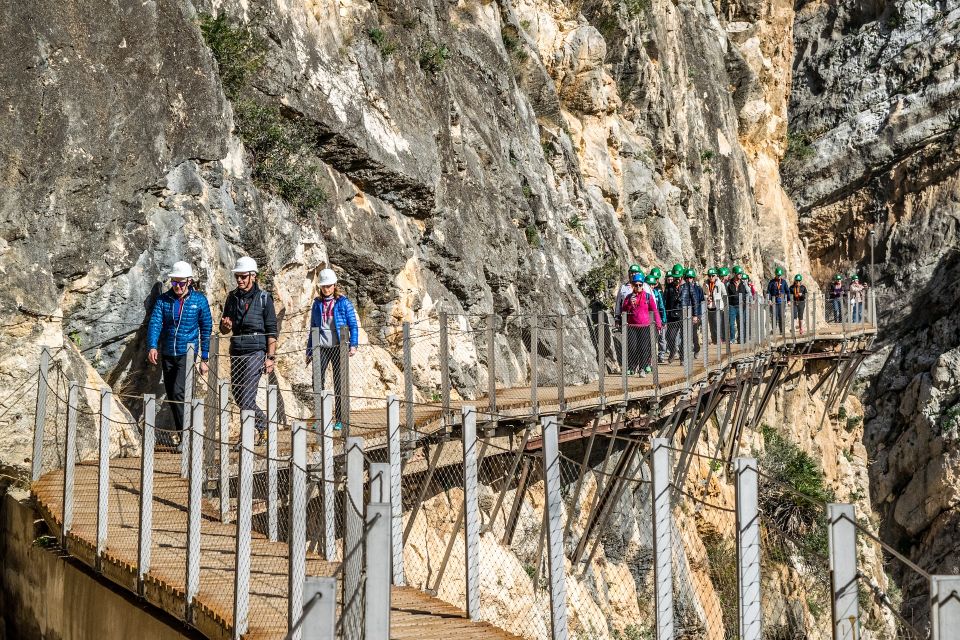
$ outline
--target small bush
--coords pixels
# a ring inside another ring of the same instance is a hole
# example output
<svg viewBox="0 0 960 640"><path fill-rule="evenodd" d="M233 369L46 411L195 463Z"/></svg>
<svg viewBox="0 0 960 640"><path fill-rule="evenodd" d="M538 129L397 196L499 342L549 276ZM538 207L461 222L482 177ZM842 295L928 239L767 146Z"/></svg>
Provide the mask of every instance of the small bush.
<svg viewBox="0 0 960 640"><path fill-rule="evenodd" d="M785 159L791 159L801 161L809 158L815 155L815 150L811 143L812 141L809 135L801 132L792 132L788 131L787 138L787 149Z"/></svg>
<svg viewBox="0 0 960 640"><path fill-rule="evenodd" d="M585 297L592 301L596 301L607 307L611 306L614 300L615 288L620 276L620 266L616 257L610 256L601 264L594 267L584 274L578 281L578 286Z"/></svg>
<svg viewBox="0 0 960 640"><path fill-rule="evenodd" d="M375 27L368 30L368 35L383 57L389 57L397 48L396 44L390 41L383 30Z"/></svg>
<svg viewBox="0 0 960 640"><path fill-rule="evenodd" d="M228 98L233 99L248 83L251 76L257 72L262 65L266 52L265 43L251 31L248 25L232 25L224 13L216 17L201 13L198 18L200 30L218 65L221 83Z"/></svg>
<svg viewBox="0 0 960 640"><path fill-rule="evenodd" d="M525 229L525 234L528 244L532 247L538 248L542 246L542 240L538 229L535 224L528 224Z"/></svg>
<svg viewBox="0 0 960 640"><path fill-rule="evenodd" d="M581 230L583 226L581 219L576 213L567 220L567 227L572 231L577 231Z"/></svg>
<svg viewBox="0 0 960 640"><path fill-rule="evenodd" d="M438 43L428 40L421 45L419 63L421 68L429 73L434 74L440 73L451 56L450 52L446 45L442 43Z"/></svg>
<svg viewBox="0 0 960 640"><path fill-rule="evenodd" d="M636 17L644 13L649 9L651 4L650 0L625 0L624 4L628 14L632 17Z"/></svg>

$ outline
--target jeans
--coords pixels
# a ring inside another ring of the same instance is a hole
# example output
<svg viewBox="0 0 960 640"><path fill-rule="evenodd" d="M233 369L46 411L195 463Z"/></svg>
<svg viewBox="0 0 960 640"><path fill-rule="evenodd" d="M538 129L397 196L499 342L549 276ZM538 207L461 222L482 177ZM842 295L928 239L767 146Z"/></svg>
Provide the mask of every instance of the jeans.
<svg viewBox="0 0 960 640"><path fill-rule="evenodd" d="M839 298L832 300L833 314L834 318L833 321L835 323L842 323L842 300Z"/></svg>
<svg viewBox="0 0 960 640"><path fill-rule="evenodd" d="M321 385L322 390L327 388L325 382L328 365L332 370L333 391L335 402L335 416L337 422L343 422L342 407L342 395L343 391L349 391L341 389L341 367L340 346L334 346L332 347L318 347L313 350L313 357L317 359L318 365L320 369Z"/></svg>
<svg viewBox="0 0 960 640"><path fill-rule="evenodd" d="M193 365L187 362L186 354L179 356L162 355L160 361L166 394L166 398L170 405L175 430L182 433L184 418L184 406L183 402L185 393L186 372L188 367Z"/></svg>
<svg viewBox="0 0 960 640"><path fill-rule="evenodd" d="M265 364L265 352L260 351L245 354L231 355L231 382L234 399L241 410L252 410L255 414L255 427L258 432L263 432L266 428L266 414L257 404L257 393L260 379L263 373Z"/></svg>
<svg viewBox="0 0 960 640"><path fill-rule="evenodd" d="M862 323L863 306L863 302L851 302L852 318L852 323Z"/></svg>
<svg viewBox="0 0 960 640"><path fill-rule="evenodd" d="M681 329L682 321L670 321L665 329L666 343L666 351L668 359L673 359L675 355L679 355L682 361L682 333Z"/></svg>
<svg viewBox="0 0 960 640"><path fill-rule="evenodd" d="M777 330L782 334L784 330L785 303L777 301L774 306L774 310L776 321L777 326Z"/></svg>
<svg viewBox="0 0 960 640"><path fill-rule="evenodd" d="M721 338L719 334L720 325L719 318L722 311L717 309L708 309L706 313L707 314L709 329L711 344L716 344Z"/></svg>
<svg viewBox="0 0 960 640"><path fill-rule="evenodd" d="M729 335L729 341L733 343L740 341L740 334L739 330L740 324L740 319L739 306L730 306L728 314L729 320L729 326L730 330Z"/></svg>

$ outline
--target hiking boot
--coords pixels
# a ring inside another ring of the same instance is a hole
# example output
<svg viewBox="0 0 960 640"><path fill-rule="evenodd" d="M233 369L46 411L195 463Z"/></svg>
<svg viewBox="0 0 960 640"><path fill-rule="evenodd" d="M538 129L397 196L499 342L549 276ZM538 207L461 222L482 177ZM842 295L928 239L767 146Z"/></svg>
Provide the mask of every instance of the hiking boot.
<svg viewBox="0 0 960 640"><path fill-rule="evenodd" d="M336 431L341 431L343 428L343 424L341 421L337 421L334 425L333 429Z"/></svg>
<svg viewBox="0 0 960 640"><path fill-rule="evenodd" d="M643 371L646 374L650 374L652 371L652 367L648 365L648 366L645 367Z"/></svg>

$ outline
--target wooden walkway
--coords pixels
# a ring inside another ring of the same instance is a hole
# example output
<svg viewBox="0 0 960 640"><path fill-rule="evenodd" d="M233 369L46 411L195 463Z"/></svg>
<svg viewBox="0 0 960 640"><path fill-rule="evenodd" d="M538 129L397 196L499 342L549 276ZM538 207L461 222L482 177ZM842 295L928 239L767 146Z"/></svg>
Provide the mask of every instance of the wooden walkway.
<svg viewBox="0 0 960 640"><path fill-rule="evenodd" d="M180 477L180 457L174 453L156 453L155 464L151 566L144 585L145 600L180 619L185 619L184 600L186 579L187 481ZM201 529L201 582L191 624L207 637L218 640L232 637L234 562L236 543L236 525L219 522L217 501L204 501ZM98 568L107 579L137 593L137 542L139 526L139 458L110 459L109 520L106 548ZM462 610L411 587L392 587L391 638L397 640L449 640L451 635L480 640L517 640L514 636L487 623L468 620ZM251 585L248 639L279 640L287 633L288 546L254 532L251 547ZM96 568L97 464L81 463L76 466L73 523L65 551ZM32 487L37 506L52 531L59 536L62 530L63 472L58 470L44 475ZM373 445L385 440L386 418L384 409L367 409L351 414L351 427ZM599 407L602 401L598 382L565 387L566 412ZM498 390L497 403L498 415L530 415L530 387ZM702 357L696 361L689 384L701 382L717 367L752 357L757 350L736 344L719 362L711 352L709 371L704 369ZM688 383L679 364L659 366L660 396L667 396L686 388ZM611 404L624 402L622 376L606 376L602 403ZM629 400L655 396L652 377L629 377ZM307 553L307 575L330 576L337 574L338 564ZM429 431L438 427L441 414L440 408L418 407L415 417L418 429ZM538 391L539 412L548 413L559 410L557 387L541 387ZM816 341L838 341L844 339L839 326L819 326ZM847 331L846 338L865 338L876 332L870 326L855 332ZM453 406L474 405L481 411L488 405L485 397L457 403ZM812 335L797 336L797 345L812 342ZM795 342L789 337L772 342L774 346Z"/></svg>

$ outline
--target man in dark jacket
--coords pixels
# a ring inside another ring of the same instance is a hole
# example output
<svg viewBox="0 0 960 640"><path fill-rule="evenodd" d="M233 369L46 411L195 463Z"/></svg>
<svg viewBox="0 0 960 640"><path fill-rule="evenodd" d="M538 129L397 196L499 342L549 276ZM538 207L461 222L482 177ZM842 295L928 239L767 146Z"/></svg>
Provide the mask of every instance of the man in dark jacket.
<svg viewBox="0 0 960 640"><path fill-rule="evenodd" d="M273 373L277 338L277 320L272 296L258 287L256 280L258 268L254 258L246 256L239 258L233 270L238 287L228 294L220 323L221 333L233 333L230 343L231 369L231 381L234 399L241 410L251 410L255 412L255 424L258 434L257 444L263 443L266 426L266 415L256 402L257 390L261 376L264 372L268 374Z"/></svg>
<svg viewBox="0 0 960 640"><path fill-rule="evenodd" d="M682 267L675 265L673 270L667 274L666 283L663 295L667 312L666 341L666 353L668 362L672 362L675 354L680 355L681 341L681 322L683 313L680 288L683 275Z"/></svg>
<svg viewBox="0 0 960 640"><path fill-rule="evenodd" d="M774 307L778 329L782 335L784 331L784 313L786 303L790 301L790 294L789 287L783 277L784 271L782 267L777 267L775 271L775 277L768 283L767 295Z"/></svg>
<svg viewBox="0 0 960 640"><path fill-rule="evenodd" d="M175 430L182 433L184 418L184 399L187 368L195 365L187 360L187 346L194 345L194 358L198 351L201 358L200 370L202 374L206 373L212 327L212 319L208 302L205 296L191 287L193 275L192 267L187 262L177 261L168 275L172 288L160 296L153 307L149 321L147 334L148 360L152 365L161 364L167 400L170 406ZM164 438L169 445L170 437Z"/></svg>
<svg viewBox="0 0 960 640"><path fill-rule="evenodd" d="M740 303L741 299L746 301L749 295L749 290L742 278L742 274L737 273L726 283L726 290L730 332L729 339L731 343L742 343L744 337L741 332L742 322L742 317L740 307Z"/></svg>
<svg viewBox="0 0 960 640"><path fill-rule="evenodd" d="M700 326L702 313L704 308L705 296L702 288L696 281L697 273L692 267L685 270L683 283L680 288L681 305L684 307L690 307L692 319L692 338L693 356L698 355L700 350ZM683 347L681 344L681 360L682 362Z"/></svg>

